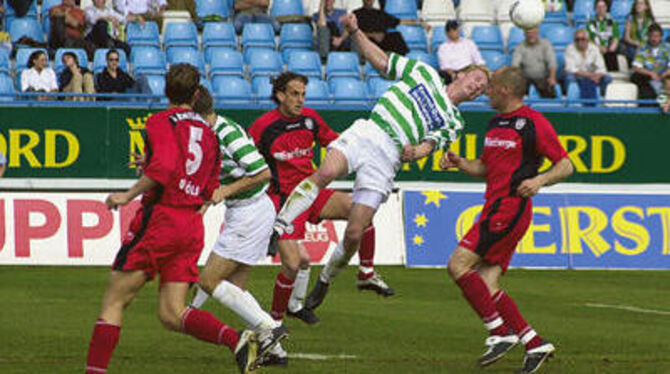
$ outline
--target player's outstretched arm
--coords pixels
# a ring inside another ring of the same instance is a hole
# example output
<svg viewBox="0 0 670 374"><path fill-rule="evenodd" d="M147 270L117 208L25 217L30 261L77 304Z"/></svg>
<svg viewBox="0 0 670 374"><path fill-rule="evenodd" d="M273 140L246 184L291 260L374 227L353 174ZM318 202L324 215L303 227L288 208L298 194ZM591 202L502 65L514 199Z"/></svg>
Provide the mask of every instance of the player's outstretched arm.
<svg viewBox="0 0 670 374"><path fill-rule="evenodd" d="M387 74L389 58L384 51L375 44L359 29L356 16L352 13L351 13L341 17L341 23L344 25L352 40L358 47L358 49L368 62L383 75Z"/></svg>
<svg viewBox="0 0 670 374"><path fill-rule="evenodd" d="M482 178L486 176L486 167L484 163L479 159L473 160L469 160L462 157L453 152L449 151L445 153L440 161L440 167L443 169L456 168L460 170L473 177Z"/></svg>
<svg viewBox="0 0 670 374"><path fill-rule="evenodd" d="M126 204L134 199L141 194L152 189L158 185L158 183L144 174L128 191L121 193L114 193L109 195L106 200L106 204L109 209L115 209Z"/></svg>
<svg viewBox="0 0 670 374"><path fill-rule="evenodd" d="M517 190L518 195L522 197L531 197L537 194L542 186L549 186L558 183L571 175L575 171L572 163L568 157L564 157L551 167L548 171L533 178L524 180L519 186Z"/></svg>
<svg viewBox="0 0 670 374"><path fill-rule="evenodd" d="M271 173L269 169L266 169L261 172L251 177L243 177L230 184L231 185L222 186L215 190L212 196L212 200L215 205L219 203L228 197L241 193L269 181L271 177Z"/></svg>
<svg viewBox="0 0 670 374"><path fill-rule="evenodd" d="M414 161L421 159L431 154L435 147L435 142L431 140L423 140L420 144L416 145L405 145L402 150L401 160L405 162Z"/></svg>

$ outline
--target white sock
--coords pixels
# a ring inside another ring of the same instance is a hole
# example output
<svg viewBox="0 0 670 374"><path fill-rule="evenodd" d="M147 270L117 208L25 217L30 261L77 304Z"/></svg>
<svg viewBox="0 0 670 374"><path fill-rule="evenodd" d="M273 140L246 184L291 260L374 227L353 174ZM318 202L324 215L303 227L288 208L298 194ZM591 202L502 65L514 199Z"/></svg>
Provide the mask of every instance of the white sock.
<svg viewBox="0 0 670 374"><path fill-rule="evenodd" d="M277 217L278 218L288 223L293 222L297 217L308 209L315 201L319 193L319 187L309 179L305 179L297 185L288 197L284 205L280 211Z"/></svg>
<svg viewBox="0 0 670 374"><path fill-rule="evenodd" d="M300 269L297 274L295 280L294 285L289 302L288 307L288 311L295 312L303 308L302 302L306 295L310 277L310 269L309 267L306 269Z"/></svg>
<svg viewBox="0 0 670 374"><path fill-rule="evenodd" d="M340 273L343 268L347 266L351 256L347 256L344 249L342 240L336 247L328 261L324 267L320 275L320 279L324 282L329 283Z"/></svg>
<svg viewBox="0 0 670 374"><path fill-rule="evenodd" d="M249 291L245 291L244 295L247 300L248 306L253 309L256 314L263 319L263 321L260 327L263 329L274 328L280 325L280 323L274 320L260 305L253 295Z"/></svg>
<svg viewBox="0 0 670 374"><path fill-rule="evenodd" d="M197 291L195 296L192 301L190 305L191 306L195 308L200 309L204 303L208 300L210 296L199 286L196 286Z"/></svg>
<svg viewBox="0 0 670 374"><path fill-rule="evenodd" d="M235 285L229 282L224 280L217 286L211 296L216 299L223 305L227 307L241 318L249 329L256 330L263 326L264 320L263 316L259 314L254 304L249 302L249 300L244 291Z"/></svg>

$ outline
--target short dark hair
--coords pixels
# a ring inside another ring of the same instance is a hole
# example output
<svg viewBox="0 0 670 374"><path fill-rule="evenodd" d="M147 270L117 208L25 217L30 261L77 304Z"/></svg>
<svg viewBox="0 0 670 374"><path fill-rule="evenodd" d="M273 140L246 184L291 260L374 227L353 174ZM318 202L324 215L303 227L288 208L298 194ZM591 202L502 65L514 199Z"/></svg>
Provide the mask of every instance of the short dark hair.
<svg viewBox="0 0 670 374"><path fill-rule="evenodd" d="M192 104L193 97L198 88L200 79L200 73L193 65L182 63L170 65L169 70L166 75L165 95L167 96L171 104Z"/></svg>
<svg viewBox="0 0 670 374"><path fill-rule="evenodd" d="M107 53L106 54L106 59L108 60L111 54L118 54L116 55L120 56L120 52L119 54L118 50L114 49L109 49Z"/></svg>
<svg viewBox="0 0 670 374"><path fill-rule="evenodd" d="M67 56L69 56L73 58L77 67L79 64L78 56L73 52L69 51L62 54L61 59L62 60Z"/></svg>
<svg viewBox="0 0 670 374"><path fill-rule="evenodd" d="M207 88L201 84L198 87L198 96L193 105L193 110L197 113L202 116L208 116L214 112L214 108L212 96Z"/></svg>
<svg viewBox="0 0 670 374"><path fill-rule="evenodd" d="M308 82L308 78L307 76L289 71L287 71L273 78L271 82L273 87L272 92L271 99L278 105L280 104L276 94L279 92L285 92L287 85L290 81L296 80L300 81L306 85Z"/></svg>
<svg viewBox="0 0 670 374"><path fill-rule="evenodd" d="M29 57L27 64L27 68L32 68L34 65L34 60L35 60L42 56L40 55L47 54L42 50L39 50L32 52Z"/></svg>
<svg viewBox="0 0 670 374"><path fill-rule="evenodd" d="M649 25L648 30L648 34L650 34L653 32L657 32L661 33L661 35L663 34L663 30L661 26L657 23L653 23Z"/></svg>
<svg viewBox="0 0 670 374"><path fill-rule="evenodd" d="M610 8L610 2L607 0L597 0L595 1L594 2L594 9L596 8L599 2L604 2L606 5L608 12Z"/></svg>
<svg viewBox="0 0 670 374"><path fill-rule="evenodd" d="M451 30L458 29L460 25L458 20L456 19L450 19L446 21L445 26L445 31L449 31Z"/></svg>

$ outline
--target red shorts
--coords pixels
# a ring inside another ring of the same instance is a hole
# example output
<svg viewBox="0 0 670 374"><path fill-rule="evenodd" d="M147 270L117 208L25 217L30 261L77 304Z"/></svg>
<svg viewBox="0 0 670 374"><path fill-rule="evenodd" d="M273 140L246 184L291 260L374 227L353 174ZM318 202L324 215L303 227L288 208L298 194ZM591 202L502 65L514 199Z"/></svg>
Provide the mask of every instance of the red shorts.
<svg viewBox="0 0 670 374"><path fill-rule="evenodd" d="M462 239L459 245L474 252L483 258L488 264L501 266L504 272L507 268L518 243L523 237L528 228L532 218L532 204L530 199L524 199L517 197L505 197L491 201L487 201L478 220Z"/></svg>
<svg viewBox="0 0 670 374"><path fill-rule="evenodd" d="M335 191L336 190L325 188L320 191L316 199L309 209L301 214L292 222L294 229L293 234L283 234L279 240L300 240L304 239L306 231L306 223L309 222L315 224L319 223L321 220L319 217L323 209ZM281 196L274 194L269 194L278 212L281 208Z"/></svg>
<svg viewBox="0 0 670 374"><path fill-rule="evenodd" d="M138 209L126 235L122 242L122 246L117 254L112 269L119 271L129 271L142 270L152 281L159 273L161 284L167 282L182 282L193 283L198 281L197 261L204 246L204 227L201 213L196 210L169 207L161 205L145 206Z"/></svg>

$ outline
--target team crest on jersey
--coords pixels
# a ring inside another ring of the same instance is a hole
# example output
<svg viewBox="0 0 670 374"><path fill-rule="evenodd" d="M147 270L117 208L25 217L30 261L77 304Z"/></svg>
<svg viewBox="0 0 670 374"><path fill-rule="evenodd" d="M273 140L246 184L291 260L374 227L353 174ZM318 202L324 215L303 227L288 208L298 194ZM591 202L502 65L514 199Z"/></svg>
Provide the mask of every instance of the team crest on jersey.
<svg viewBox="0 0 670 374"><path fill-rule="evenodd" d="M525 118L520 118L516 120L515 126L516 130L520 130L524 128L527 122Z"/></svg>
<svg viewBox="0 0 670 374"><path fill-rule="evenodd" d="M305 121L305 127L310 130L313 130L314 126L313 120L310 118L306 118Z"/></svg>

